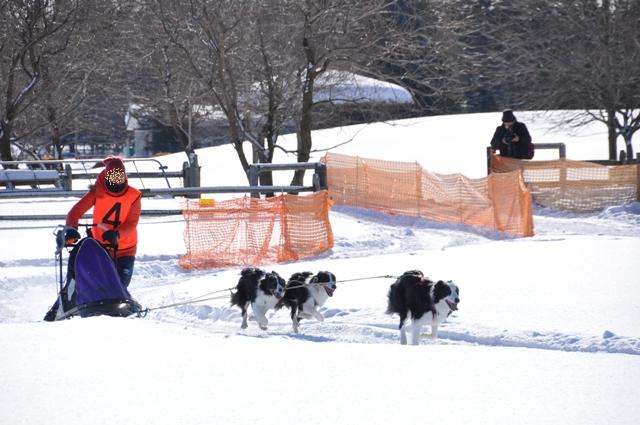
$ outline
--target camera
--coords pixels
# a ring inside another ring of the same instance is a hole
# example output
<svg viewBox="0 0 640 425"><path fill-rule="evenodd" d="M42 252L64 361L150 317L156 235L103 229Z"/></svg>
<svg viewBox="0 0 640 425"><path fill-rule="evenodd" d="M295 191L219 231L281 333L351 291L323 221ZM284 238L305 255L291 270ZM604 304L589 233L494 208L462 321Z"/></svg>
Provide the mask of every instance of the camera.
<svg viewBox="0 0 640 425"><path fill-rule="evenodd" d="M504 140L508 143L512 143L515 136L515 135L513 132L509 131L507 132L506 132L504 136Z"/></svg>

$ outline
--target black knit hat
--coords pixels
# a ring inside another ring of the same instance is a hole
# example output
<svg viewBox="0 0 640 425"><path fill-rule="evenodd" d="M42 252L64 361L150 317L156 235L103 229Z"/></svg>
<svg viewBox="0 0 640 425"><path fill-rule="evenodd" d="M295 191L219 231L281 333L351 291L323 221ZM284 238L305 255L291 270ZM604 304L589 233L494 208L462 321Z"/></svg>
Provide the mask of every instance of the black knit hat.
<svg viewBox="0 0 640 425"><path fill-rule="evenodd" d="M514 115L512 110L508 109L510 110L507 110L503 111L502 120L502 122L511 122L516 121L516 119Z"/></svg>

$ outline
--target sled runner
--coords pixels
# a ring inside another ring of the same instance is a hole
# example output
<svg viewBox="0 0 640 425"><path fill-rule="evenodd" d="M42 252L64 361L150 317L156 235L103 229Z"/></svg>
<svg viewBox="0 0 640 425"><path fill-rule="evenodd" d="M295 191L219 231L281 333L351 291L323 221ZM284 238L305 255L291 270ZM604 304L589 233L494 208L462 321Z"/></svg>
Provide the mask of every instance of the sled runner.
<svg viewBox="0 0 640 425"><path fill-rule="evenodd" d="M124 317L141 312L142 308L131 296L126 288L121 282L113 261L105 249L94 239L90 237L86 237L78 241L70 252L66 279L63 284L62 271L63 267L62 250L66 245L64 235L66 228L62 226L55 234L57 243L56 260L59 271L59 282L60 286L57 300L45 316L44 321L51 321L62 320L77 315L81 317L87 317L101 315Z"/></svg>

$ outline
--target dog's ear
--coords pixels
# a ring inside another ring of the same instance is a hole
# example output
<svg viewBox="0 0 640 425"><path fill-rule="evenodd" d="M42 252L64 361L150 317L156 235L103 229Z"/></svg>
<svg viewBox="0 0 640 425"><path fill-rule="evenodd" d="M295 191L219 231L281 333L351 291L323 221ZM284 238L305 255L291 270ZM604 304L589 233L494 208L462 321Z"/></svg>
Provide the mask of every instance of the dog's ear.
<svg viewBox="0 0 640 425"><path fill-rule="evenodd" d="M441 280L439 280L434 286L434 296L435 302L437 302L442 299L450 295L451 293L451 289L448 284Z"/></svg>
<svg viewBox="0 0 640 425"><path fill-rule="evenodd" d="M334 274L328 271L322 271L317 274L318 279L319 281L322 276L322 280L327 282L336 283L336 278Z"/></svg>
<svg viewBox="0 0 640 425"><path fill-rule="evenodd" d="M249 267L242 269L241 274L242 277L255 276L263 276L266 274L265 273L262 269L254 267Z"/></svg>

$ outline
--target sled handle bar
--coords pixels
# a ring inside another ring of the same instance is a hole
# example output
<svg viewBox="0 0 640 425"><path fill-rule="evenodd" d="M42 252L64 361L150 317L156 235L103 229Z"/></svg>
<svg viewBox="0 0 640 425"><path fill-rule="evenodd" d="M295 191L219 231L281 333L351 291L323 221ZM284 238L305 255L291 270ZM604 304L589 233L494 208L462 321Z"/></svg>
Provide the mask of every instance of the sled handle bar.
<svg viewBox="0 0 640 425"><path fill-rule="evenodd" d="M58 225L54 228L53 233L56 239L56 253L61 252L62 248L65 247L65 243L64 236L66 231L70 229L76 229L72 226L70 226L66 225ZM79 223L77 227L84 227L87 234L90 228L97 226L96 224L91 224Z"/></svg>

